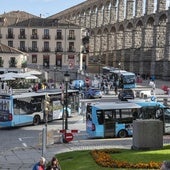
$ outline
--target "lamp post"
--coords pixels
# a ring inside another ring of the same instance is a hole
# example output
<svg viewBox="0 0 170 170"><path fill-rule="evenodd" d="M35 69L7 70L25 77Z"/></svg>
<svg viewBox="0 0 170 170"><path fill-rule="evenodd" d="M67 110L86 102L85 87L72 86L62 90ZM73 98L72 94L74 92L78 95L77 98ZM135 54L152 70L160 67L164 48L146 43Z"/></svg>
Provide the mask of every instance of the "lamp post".
<svg viewBox="0 0 170 170"><path fill-rule="evenodd" d="M53 68L54 74L53 79L54 77L53 81L56 86L56 65L54 65L54 70Z"/></svg>
<svg viewBox="0 0 170 170"><path fill-rule="evenodd" d="M68 84L70 81L70 74L68 74L68 70L64 75L64 80L66 84L66 91L65 104L66 115L65 116L65 132L68 128Z"/></svg>

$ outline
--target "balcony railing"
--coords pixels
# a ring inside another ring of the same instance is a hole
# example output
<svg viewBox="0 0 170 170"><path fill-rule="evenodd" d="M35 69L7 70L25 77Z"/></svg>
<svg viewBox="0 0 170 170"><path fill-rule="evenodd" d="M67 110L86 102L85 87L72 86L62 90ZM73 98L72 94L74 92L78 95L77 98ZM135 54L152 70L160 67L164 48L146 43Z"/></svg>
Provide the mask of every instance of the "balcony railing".
<svg viewBox="0 0 170 170"><path fill-rule="evenodd" d="M67 39L70 40L75 40L76 39L75 35L70 36L70 34Z"/></svg>
<svg viewBox="0 0 170 170"><path fill-rule="evenodd" d="M29 47L29 52L38 52L40 50L36 47L31 47L30 49Z"/></svg>
<svg viewBox="0 0 170 170"><path fill-rule="evenodd" d="M55 52L63 52L63 48L61 47L56 47L55 50Z"/></svg>
<svg viewBox="0 0 170 170"><path fill-rule="evenodd" d="M55 40L63 40L63 36L61 35L56 35L55 38Z"/></svg>
<svg viewBox="0 0 170 170"><path fill-rule="evenodd" d="M6 37L8 39L14 39L14 37L15 37L13 33L9 33L11 34L7 34Z"/></svg>
<svg viewBox="0 0 170 170"><path fill-rule="evenodd" d="M50 39L51 38L50 35L44 35L43 34L42 39Z"/></svg>
<svg viewBox="0 0 170 170"><path fill-rule="evenodd" d="M24 34L20 34L19 36L18 34L18 39L26 39L26 35Z"/></svg>
<svg viewBox="0 0 170 170"><path fill-rule="evenodd" d="M32 34L30 38L33 39L38 39L39 38L38 35L34 34L33 36Z"/></svg>
<svg viewBox="0 0 170 170"><path fill-rule="evenodd" d="M25 52L27 52L27 48L25 47L18 47L18 50Z"/></svg>
<svg viewBox="0 0 170 170"><path fill-rule="evenodd" d="M46 52L50 52L52 50L48 47L46 47L41 49L43 50L41 51Z"/></svg>
<svg viewBox="0 0 170 170"><path fill-rule="evenodd" d="M69 47L67 51L70 52L75 52L77 50L73 47L70 47L70 49Z"/></svg>

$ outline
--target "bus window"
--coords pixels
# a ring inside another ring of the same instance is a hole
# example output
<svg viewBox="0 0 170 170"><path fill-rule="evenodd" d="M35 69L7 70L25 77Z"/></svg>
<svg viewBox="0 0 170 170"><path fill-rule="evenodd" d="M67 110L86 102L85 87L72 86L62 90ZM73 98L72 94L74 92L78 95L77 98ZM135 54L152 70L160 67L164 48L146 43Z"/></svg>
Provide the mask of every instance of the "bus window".
<svg viewBox="0 0 170 170"><path fill-rule="evenodd" d="M100 125L104 123L104 116L102 111L101 110L97 110L96 113L98 122Z"/></svg>
<svg viewBox="0 0 170 170"><path fill-rule="evenodd" d="M42 109L42 102L40 98L36 98L37 97L33 98L25 98L27 99L22 98L18 99L14 99L14 114L31 114L35 112L40 112Z"/></svg>
<svg viewBox="0 0 170 170"><path fill-rule="evenodd" d="M118 123L132 123L133 119L134 119L132 109L119 109L121 110L117 110L116 118L117 118Z"/></svg>
<svg viewBox="0 0 170 170"><path fill-rule="evenodd" d="M114 119L114 115L112 110L106 110L108 111L104 111L105 119L106 120L113 120Z"/></svg>

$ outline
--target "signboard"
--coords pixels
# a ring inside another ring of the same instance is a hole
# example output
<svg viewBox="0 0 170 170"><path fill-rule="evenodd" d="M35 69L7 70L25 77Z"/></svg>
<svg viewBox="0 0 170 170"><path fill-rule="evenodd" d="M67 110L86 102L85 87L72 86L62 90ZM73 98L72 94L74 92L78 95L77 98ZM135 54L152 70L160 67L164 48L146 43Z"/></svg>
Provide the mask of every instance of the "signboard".
<svg viewBox="0 0 170 170"><path fill-rule="evenodd" d="M58 119L62 118L62 113L63 107L60 102L61 101L53 101L53 119Z"/></svg>
<svg viewBox="0 0 170 170"><path fill-rule="evenodd" d="M68 143L69 142L73 140L73 134L71 133L65 133L65 139Z"/></svg>

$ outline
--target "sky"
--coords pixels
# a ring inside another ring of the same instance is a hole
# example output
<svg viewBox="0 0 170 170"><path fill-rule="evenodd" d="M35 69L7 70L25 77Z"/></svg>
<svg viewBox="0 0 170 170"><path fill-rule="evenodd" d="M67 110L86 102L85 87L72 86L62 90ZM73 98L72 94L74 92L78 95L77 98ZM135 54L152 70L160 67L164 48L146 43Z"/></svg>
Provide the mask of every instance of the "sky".
<svg viewBox="0 0 170 170"><path fill-rule="evenodd" d="M20 11L24 11L32 14L38 16L41 14L42 17L45 18L60 12L66 9L79 4L86 1L87 0L0 0L0 14L2 14L5 12L15 11L19 10Z"/></svg>

